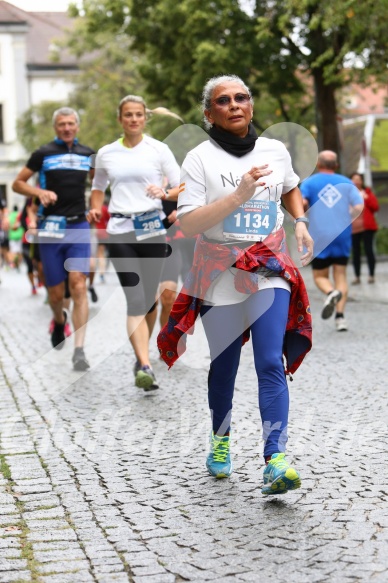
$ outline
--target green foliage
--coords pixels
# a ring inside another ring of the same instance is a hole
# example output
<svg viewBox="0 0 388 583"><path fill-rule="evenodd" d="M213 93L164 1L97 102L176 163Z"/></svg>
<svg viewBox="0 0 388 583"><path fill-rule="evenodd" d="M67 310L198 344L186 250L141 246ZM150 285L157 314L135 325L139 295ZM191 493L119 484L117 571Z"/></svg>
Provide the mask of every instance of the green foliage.
<svg viewBox="0 0 388 583"><path fill-rule="evenodd" d="M152 106L161 105L172 109L184 117L186 123L201 124L200 97L203 85L209 77L218 74L233 73L239 75L248 82L254 93L256 104L254 120L260 131L279 121L290 120L310 127L313 122L312 98L307 96L302 81L290 71L279 68L279 74L270 73L262 68L263 54L271 54L272 47L264 45L255 38L256 19L242 10L238 0L212 0L200 4L195 0L184 0L178 3L172 0L135 0L131 2L127 0L84 0L82 11L73 6L70 13L77 18L77 32L71 35L69 43L70 49L80 55L87 50L107 51L108 39L103 44L97 42L102 30L109 39L126 38L125 46L143 80L142 94L147 97ZM120 72L120 67L115 65L114 69Z"/></svg>
<svg viewBox="0 0 388 583"><path fill-rule="evenodd" d="M383 227L378 230L376 234L376 246L377 254L380 255L388 255L388 229L387 227Z"/></svg>
<svg viewBox="0 0 388 583"><path fill-rule="evenodd" d="M68 13L75 19L75 29L68 37L66 45L77 56L89 55L82 65L73 102L82 114L82 140L96 148L116 138L121 132L116 120L116 108L119 100L129 92L145 96L149 107L164 106L180 114L187 123L201 124L202 116L199 108L201 91L206 80L214 75L232 73L241 76L252 89L255 99L254 122L260 131L279 121L292 121L309 129L316 123L321 141L320 147L334 148L338 147L335 92L352 78L364 80L373 73L378 81L385 74L388 50L385 31L387 0L325 0L257 0L252 13L246 13L239 0L136 0L82 0L71 6ZM156 137L162 136L174 122L154 118L150 124ZM351 58L364 66L349 70ZM311 75L315 81L312 87L307 80ZM365 22L370 23L366 34Z"/></svg>
<svg viewBox="0 0 388 583"><path fill-rule="evenodd" d="M388 151L387 147L388 129L388 120L376 120L373 133L372 142L371 156L372 162L372 170L380 172L383 171L388 171Z"/></svg>
<svg viewBox="0 0 388 583"><path fill-rule="evenodd" d="M57 101L45 101L37 105L32 107L28 110L19 118L17 126L18 138L27 152L31 152L41 145L50 141L56 136L52 124L52 117L55 110L61 107L69 104Z"/></svg>
<svg viewBox="0 0 388 583"><path fill-rule="evenodd" d="M349 83L350 79L361 81L367 79L372 73L380 80L385 73L388 54L388 45L386 40L384 15L387 7L386 0L360 2L355 0L327 0L323 2L319 0L261 0L256 2L257 24L257 38L264 44L271 47L270 53L264 52L263 69L281 79L281 70L290 71L294 75L305 73L313 76L316 106L316 121L318 132L319 147L339 150L339 138L337 128L335 98L335 90ZM374 21L374 27L369 26L366 33L365 22Z"/></svg>

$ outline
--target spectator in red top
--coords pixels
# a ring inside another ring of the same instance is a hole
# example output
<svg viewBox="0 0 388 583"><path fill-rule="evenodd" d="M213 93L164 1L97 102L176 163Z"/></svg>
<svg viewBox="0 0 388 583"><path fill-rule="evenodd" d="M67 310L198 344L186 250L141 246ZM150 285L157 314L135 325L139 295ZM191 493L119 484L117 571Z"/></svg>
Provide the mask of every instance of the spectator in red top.
<svg viewBox="0 0 388 583"><path fill-rule="evenodd" d="M110 218L110 213L109 213L107 204L103 203L101 210L101 217L99 221L95 225L98 244L97 250L98 268L101 283L105 283L105 275L107 259L107 247L109 236L106 230L106 228Z"/></svg>
<svg viewBox="0 0 388 583"><path fill-rule="evenodd" d="M374 239L378 226L374 215L379 209L379 204L375 195L370 188L365 187L363 176L359 173L353 173L350 177L352 181L359 190L364 200L364 211L353 221L352 228L352 248L353 264L355 275L353 285L357 285L361 283L360 274L361 276L361 241L363 243L368 265L369 273L368 283L374 283L375 279L374 275L376 262L374 250Z"/></svg>

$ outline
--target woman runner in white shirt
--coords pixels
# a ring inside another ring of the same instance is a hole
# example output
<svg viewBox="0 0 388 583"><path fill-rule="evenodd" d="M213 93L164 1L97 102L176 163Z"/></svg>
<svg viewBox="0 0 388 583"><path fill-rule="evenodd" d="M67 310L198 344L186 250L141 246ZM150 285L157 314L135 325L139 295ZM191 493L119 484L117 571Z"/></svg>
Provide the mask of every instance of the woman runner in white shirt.
<svg viewBox="0 0 388 583"><path fill-rule="evenodd" d="M162 220L165 216L162 210L161 200L171 195L176 197L180 176L180 169L171 151L167 145L144 134L148 111L144 100L138 96L129 95L123 98L119 104L118 119L124 133L120 139L100 149L97 153L91 199L90 221L99 221L106 188L110 184L111 196L109 207L110 219L106 230L110 234L109 253L125 294L127 303L127 332L136 357L134 372L136 385L146 391L158 388L149 360L149 342L156 319L156 295L164 258L169 255ZM165 176L172 188L167 192L162 189Z"/></svg>
<svg viewBox="0 0 388 583"><path fill-rule="evenodd" d="M211 444L205 467L215 478L228 478L232 472L230 443L233 397L242 346L251 333L264 444L264 468L262 494L267 495L279 494L301 487L300 474L285 460L289 405L289 397L286 374L295 372L311 345L311 317L307 293L301 276L287 253L281 201L295 220L295 236L303 265L312 259L313 243L306 227L302 197L298 187L299 178L293 170L290 156L285 146L277 140L258 137L252 124L253 102L250 90L240 78L231 75L212 78L206 83L203 93L203 109L210 137L188 153L182 165L181 182L178 201L178 216L183 233L187 236L198 236L192 268L171 311L168 323L158 335L158 344L161 356L170 367L185 350L186 334L192 334L196 317L201 316L210 351L211 363L208 379L208 399L212 422Z"/></svg>

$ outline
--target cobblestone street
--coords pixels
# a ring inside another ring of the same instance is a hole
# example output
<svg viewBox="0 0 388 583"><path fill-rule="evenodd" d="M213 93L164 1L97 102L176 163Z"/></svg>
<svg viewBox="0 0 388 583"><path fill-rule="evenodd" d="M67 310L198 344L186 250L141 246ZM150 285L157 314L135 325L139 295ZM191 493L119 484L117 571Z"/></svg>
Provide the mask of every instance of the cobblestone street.
<svg viewBox="0 0 388 583"><path fill-rule="evenodd" d="M42 289L33 297L25 273L0 272L0 308L0 582L68 583L172 583L205 581L225 583L283 581L289 583L386 582L388 578L388 464L387 397L388 263L378 263L375 285L351 286L346 312L349 332L336 333L333 319L324 321L319 317L323 298L313 285L309 267L303 270L311 299L314 328L314 347L290 384L291 403L288 454L302 476L302 489L269 499L261 495L263 463L260 424L250 342L244 348L235 392L232 451L235 471L229 480L216 480L207 474L205 464L210 426L207 408L207 372L209 358L200 324L188 344L187 352L170 371L158 358L156 344L152 342L152 361L161 390L147 394L134 386L132 369L134 361L125 332L125 300L114 273L107 273L107 284L95 286L100 302L92 304L84 351L93 368L85 374L72 371L73 337L68 338L63 351L52 350L48 330L51 314Z"/></svg>

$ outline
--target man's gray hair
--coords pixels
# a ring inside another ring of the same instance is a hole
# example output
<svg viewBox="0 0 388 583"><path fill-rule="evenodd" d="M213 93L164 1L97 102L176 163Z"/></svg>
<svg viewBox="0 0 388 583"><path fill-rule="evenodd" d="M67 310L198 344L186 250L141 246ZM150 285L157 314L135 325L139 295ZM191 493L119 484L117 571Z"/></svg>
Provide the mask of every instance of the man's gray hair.
<svg viewBox="0 0 388 583"><path fill-rule="evenodd" d="M337 155L334 151L330 150L323 150L318 153L317 167L329 170L335 171L338 167L338 159Z"/></svg>
<svg viewBox="0 0 388 583"><path fill-rule="evenodd" d="M213 93L216 87L221 84L231 82L239 83L246 93L250 96L250 100L253 107L253 100L252 95L250 90L240 77L233 75L221 75L210 78L206 83L203 89L202 96L202 112L211 108L211 101ZM204 116L204 124L206 129L211 129L211 123Z"/></svg>
<svg viewBox="0 0 388 583"><path fill-rule="evenodd" d="M59 116L65 116L74 115L78 126L79 124L80 126L80 118L78 112L72 108L68 107L62 107L56 110L55 110L53 114L52 121L53 126L55 126L56 121Z"/></svg>

